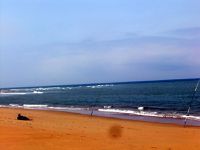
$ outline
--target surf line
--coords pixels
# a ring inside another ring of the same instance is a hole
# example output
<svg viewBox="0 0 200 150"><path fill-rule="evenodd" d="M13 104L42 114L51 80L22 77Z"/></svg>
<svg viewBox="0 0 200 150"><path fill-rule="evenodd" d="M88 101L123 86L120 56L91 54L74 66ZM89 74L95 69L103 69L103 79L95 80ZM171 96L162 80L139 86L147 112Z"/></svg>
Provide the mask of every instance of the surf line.
<svg viewBox="0 0 200 150"><path fill-rule="evenodd" d="M200 82L200 79L198 79L196 86L193 93L192 98L189 104L189 105L186 116L184 122L184 127L186 127L187 123L187 119L189 116L191 108L191 106L195 98L196 93Z"/></svg>

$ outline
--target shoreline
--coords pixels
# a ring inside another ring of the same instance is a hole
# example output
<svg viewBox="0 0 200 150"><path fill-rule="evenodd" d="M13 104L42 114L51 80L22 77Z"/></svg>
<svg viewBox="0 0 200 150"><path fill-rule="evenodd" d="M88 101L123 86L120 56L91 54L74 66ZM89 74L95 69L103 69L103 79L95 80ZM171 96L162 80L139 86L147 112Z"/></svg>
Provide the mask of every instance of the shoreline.
<svg viewBox="0 0 200 150"><path fill-rule="evenodd" d="M140 123L139 122L147 124L158 124L166 126L173 126L184 127L183 125L171 123L152 122L152 121L137 120L122 118L112 117L97 115L93 114L92 117L90 114L86 114L74 112L61 111L53 110L36 109L20 108L0 108L0 112L1 110L2 109L13 110L17 111L17 109L19 113L22 112L28 112L30 111L42 113L44 112L51 113L66 115L80 116L85 117L94 118L98 118L108 120L116 120L130 122L128 121L132 122L136 122ZM190 127L199 128L200 130L200 126L195 126L189 125L185 127ZM31 118L30 118L31 120L33 119ZM17 118L17 113L16 116Z"/></svg>
<svg viewBox="0 0 200 150"><path fill-rule="evenodd" d="M96 109L86 109L80 108L62 107L66 109L57 109L49 107L32 107L16 106L13 104L15 106L6 106L0 105L0 110L1 108L14 109L19 109L32 110L47 111L60 112L76 114L80 114L90 116L92 115L97 117L112 118L120 119L125 120L139 121L146 122L154 123L169 124L173 124L177 125L184 126L185 121L185 117L177 117L177 118L172 116L168 117L158 116L153 116L132 114L109 112L100 111ZM195 126L200 127L200 120L191 119L190 116L187 118L187 122L186 126Z"/></svg>
<svg viewBox="0 0 200 150"><path fill-rule="evenodd" d="M105 120L111 120L122 121L135 123L150 124L154 124L164 126L174 126L186 128L188 127L191 128L195 128L200 129L200 126L196 126L190 125L185 126L181 124L171 123L154 122L152 121L138 120L123 118L114 117L110 117L106 116L98 115L93 114L92 117L90 114L86 114L74 112L60 111L56 110L52 110L46 109L48 110L41 109L37 109L21 108L14 108L8 107L10 108L4 108L0 107L0 113L2 109L3 110L8 110L16 112L18 111L19 113L22 112L28 112L45 113L49 113L65 115L79 116L89 118L97 118ZM16 115L14 119L16 120L17 114ZM29 118L32 119L29 121L33 121L33 118ZM179 118L175 118L178 119L179 121ZM143 115L142 117L144 117ZM29 122L28 120L27 122Z"/></svg>
<svg viewBox="0 0 200 150"><path fill-rule="evenodd" d="M112 118L108 118L96 116L91 116L80 114L69 113L56 111L30 110L26 109L0 108L0 145L0 149L13 150L36 150L40 149L57 150L92 150L97 149L102 150L114 150L118 149L137 150L159 149L163 150L170 149L193 150L200 149L200 127L189 126L185 127L178 125L146 122ZM16 119L18 113L30 117L31 121L20 121Z"/></svg>

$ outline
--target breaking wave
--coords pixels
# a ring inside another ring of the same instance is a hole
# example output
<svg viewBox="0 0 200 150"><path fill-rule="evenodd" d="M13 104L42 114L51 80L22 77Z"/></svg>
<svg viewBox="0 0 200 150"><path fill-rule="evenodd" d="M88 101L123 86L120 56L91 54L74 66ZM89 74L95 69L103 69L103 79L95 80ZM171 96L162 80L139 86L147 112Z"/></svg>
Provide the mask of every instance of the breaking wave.
<svg viewBox="0 0 200 150"><path fill-rule="evenodd" d="M185 119L185 118L193 120L197 120L200 121L200 116L194 116L192 115L188 116L183 114L167 113L160 113L156 112L146 111L139 110L140 107L138 107L138 110L131 110L115 109L107 109L105 108L101 109L103 108L98 109L98 111L110 113L118 113L123 114L134 115L152 117L167 118Z"/></svg>
<svg viewBox="0 0 200 150"><path fill-rule="evenodd" d="M19 92L21 91L18 92L9 90L9 91L2 92L1 90L0 95L1 96L8 96L17 95L21 95L34 94L42 94L45 92L37 91L29 91L27 92L23 91Z"/></svg>
<svg viewBox="0 0 200 150"><path fill-rule="evenodd" d="M1 90L0 88L0 96L18 95L35 94L42 94L44 93L59 92L57 93L69 90L73 90L74 88L74 90L82 88L92 88L90 89L103 88L115 86L112 84L99 84L95 85L89 85L73 86L69 86L47 87L38 87L22 88L14 88Z"/></svg>

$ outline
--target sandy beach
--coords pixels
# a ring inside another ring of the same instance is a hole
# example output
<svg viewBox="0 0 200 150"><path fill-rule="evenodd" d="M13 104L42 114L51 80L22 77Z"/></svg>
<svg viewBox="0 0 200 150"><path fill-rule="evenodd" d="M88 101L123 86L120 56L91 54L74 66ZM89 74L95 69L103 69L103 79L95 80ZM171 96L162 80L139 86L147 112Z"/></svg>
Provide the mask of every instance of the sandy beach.
<svg viewBox="0 0 200 150"><path fill-rule="evenodd" d="M154 149L163 150L196 150L200 149L200 127L186 127L175 125L143 122L126 120L115 119L83 115L61 112L31 110L19 109L0 108L0 150L72 150L156 150ZM23 121L15 120L18 112L31 118L31 121Z"/></svg>

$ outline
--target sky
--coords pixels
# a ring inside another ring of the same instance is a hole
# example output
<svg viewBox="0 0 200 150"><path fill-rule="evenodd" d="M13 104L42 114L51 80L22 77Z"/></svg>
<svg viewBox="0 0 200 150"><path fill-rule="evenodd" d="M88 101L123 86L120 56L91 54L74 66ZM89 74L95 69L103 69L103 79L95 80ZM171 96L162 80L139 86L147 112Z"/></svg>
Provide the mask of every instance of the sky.
<svg viewBox="0 0 200 150"><path fill-rule="evenodd" d="M70 84L134 81L170 79L191 78L195 78L200 77L200 0L152 0L68 0L0 0L0 87L7 87Z"/></svg>

